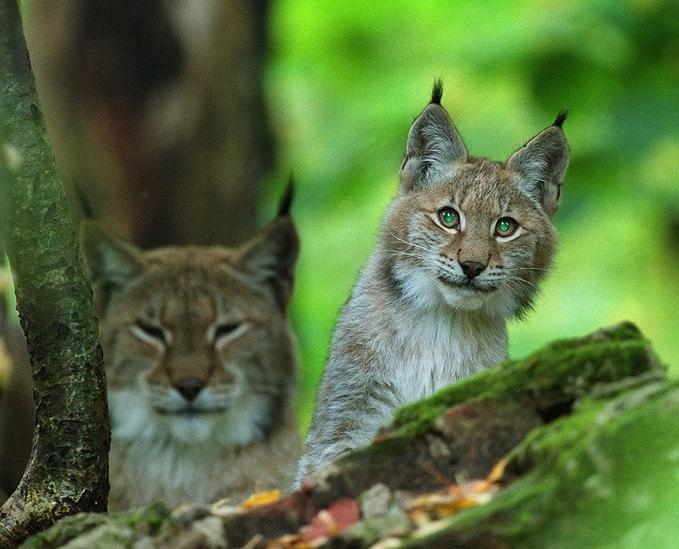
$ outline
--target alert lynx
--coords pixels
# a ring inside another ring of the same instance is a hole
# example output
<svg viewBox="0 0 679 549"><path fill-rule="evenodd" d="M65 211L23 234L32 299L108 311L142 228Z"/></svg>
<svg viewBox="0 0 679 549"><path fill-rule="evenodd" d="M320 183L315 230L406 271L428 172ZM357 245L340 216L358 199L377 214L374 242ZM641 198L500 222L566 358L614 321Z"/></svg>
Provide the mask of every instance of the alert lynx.
<svg viewBox="0 0 679 549"><path fill-rule="evenodd" d="M377 245L339 316L328 361L319 389L315 414L298 470L297 482L328 464L344 452L368 443L397 407L426 396L459 379L504 359L507 351L506 319L523 314L532 305L539 283L548 271L558 239L551 219L559 205L563 178L568 162L568 146L561 128L566 113L561 113L552 125L539 133L503 163L470 156L447 112L441 107L442 86L436 82L430 103L411 126L400 174L400 190L386 212Z"/></svg>
<svg viewBox="0 0 679 549"><path fill-rule="evenodd" d="M112 236L90 222L82 227L82 248L94 287L105 357L112 436L110 459L110 509L128 508L158 499L170 504L213 501L228 496L236 501L256 490L282 486L290 483L299 454L300 443L291 401L295 382L297 357L286 316L299 244L295 228L286 210L251 241L238 248L208 247L168 247L144 252Z"/></svg>

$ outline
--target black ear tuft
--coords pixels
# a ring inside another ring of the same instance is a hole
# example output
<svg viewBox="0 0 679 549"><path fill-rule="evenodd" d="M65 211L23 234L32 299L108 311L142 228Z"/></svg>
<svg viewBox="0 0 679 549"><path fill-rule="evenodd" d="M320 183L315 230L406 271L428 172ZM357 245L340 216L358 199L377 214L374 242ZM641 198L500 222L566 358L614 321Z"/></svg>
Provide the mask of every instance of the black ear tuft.
<svg viewBox="0 0 679 549"><path fill-rule="evenodd" d="M433 87L431 101L413 123L408 134L405 157L401 167L400 175L401 179L401 190L406 192L416 187L426 186L445 177L451 177L457 169L458 165L466 160L468 156L466 148L449 115L440 103L443 92L443 87L440 79L435 79Z"/></svg>
<svg viewBox="0 0 679 549"><path fill-rule="evenodd" d="M432 91L431 98L430 102L436 104L440 105L443 93L443 87L442 80L439 78L434 81Z"/></svg>
<svg viewBox="0 0 679 549"><path fill-rule="evenodd" d="M561 128L568 115L568 109L564 109L559 112L559 113L554 121L552 125Z"/></svg>
<svg viewBox="0 0 679 549"><path fill-rule="evenodd" d="M291 217L284 215L275 219L255 237L241 247L240 252L240 260L242 265L247 268L255 280L269 288L272 292L281 310L285 310L291 295L294 276L294 269L299 253L299 238Z"/></svg>
<svg viewBox="0 0 679 549"><path fill-rule="evenodd" d="M560 204L563 179L568 165L569 155L568 144L561 126L566 117L566 111L562 111L557 117L554 123L536 135L512 155L507 162L507 167L518 175L518 185L520 190L540 204L549 217L553 216Z"/></svg>
<svg viewBox="0 0 679 549"><path fill-rule="evenodd" d="M290 208L294 197L294 179L291 173L288 182L288 184L283 196L280 201L277 215L280 217L289 216L290 212Z"/></svg>

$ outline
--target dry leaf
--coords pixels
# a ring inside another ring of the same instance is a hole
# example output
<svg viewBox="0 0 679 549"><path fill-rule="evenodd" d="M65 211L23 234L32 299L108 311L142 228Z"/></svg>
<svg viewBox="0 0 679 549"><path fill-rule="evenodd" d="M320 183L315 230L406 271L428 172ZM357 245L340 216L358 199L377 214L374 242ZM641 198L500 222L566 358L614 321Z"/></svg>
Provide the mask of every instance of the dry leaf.
<svg viewBox="0 0 679 549"><path fill-rule="evenodd" d="M474 480L458 484L450 484L445 493L434 493L413 498L406 507L406 511L413 522L420 526L451 515L469 507L487 503L499 489L497 483L503 476L508 460L504 458L494 465L486 479L482 480Z"/></svg>
<svg viewBox="0 0 679 549"><path fill-rule="evenodd" d="M269 491L259 492L252 495L245 500L240 506L241 510L247 510L273 503L281 499L282 495L280 490L271 490Z"/></svg>

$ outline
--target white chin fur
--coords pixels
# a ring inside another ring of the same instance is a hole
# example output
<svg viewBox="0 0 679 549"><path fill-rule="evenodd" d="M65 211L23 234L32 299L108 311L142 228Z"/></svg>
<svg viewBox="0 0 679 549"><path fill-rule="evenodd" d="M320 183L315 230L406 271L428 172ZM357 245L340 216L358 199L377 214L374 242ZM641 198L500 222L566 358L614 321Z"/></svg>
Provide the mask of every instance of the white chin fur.
<svg viewBox="0 0 679 549"><path fill-rule="evenodd" d="M493 298L493 294L453 287L441 281L437 280L436 285L438 291L448 305L455 309L464 310L476 310L482 308Z"/></svg>
<svg viewBox="0 0 679 549"><path fill-rule="evenodd" d="M200 415L192 416L180 415L167 417L167 425L173 437L181 442L190 443L204 442L211 438L216 429L216 425L217 421L224 420L224 414L218 414L214 415Z"/></svg>
<svg viewBox="0 0 679 549"><path fill-rule="evenodd" d="M503 288L490 292L481 292L452 287L440 281L437 281L437 288L446 303L452 308L456 310L464 310L468 311L481 310L493 316L508 318L514 315L516 308L516 301L513 295L508 290Z"/></svg>
<svg viewBox="0 0 679 549"><path fill-rule="evenodd" d="M511 293L504 289L497 290L493 292L477 292L460 288L456 288L442 282L437 277L421 268L405 267L396 264L394 271L395 276L399 280L403 294L414 306L425 308L438 308L444 303L453 310L459 310L470 311L481 310L494 316L509 317L514 313L516 303Z"/></svg>
<svg viewBox="0 0 679 549"><path fill-rule="evenodd" d="M118 390L109 390L108 397L112 428L112 438L119 440L141 440L171 443L198 443L209 442L229 446L238 446L248 444L263 437L261 425L265 424L268 413L266 398L257 395L241 396L235 399L227 409L219 413L191 415L167 413L162 414L153 409L148 400L148 395L138 386L132 389Z"/></svg>

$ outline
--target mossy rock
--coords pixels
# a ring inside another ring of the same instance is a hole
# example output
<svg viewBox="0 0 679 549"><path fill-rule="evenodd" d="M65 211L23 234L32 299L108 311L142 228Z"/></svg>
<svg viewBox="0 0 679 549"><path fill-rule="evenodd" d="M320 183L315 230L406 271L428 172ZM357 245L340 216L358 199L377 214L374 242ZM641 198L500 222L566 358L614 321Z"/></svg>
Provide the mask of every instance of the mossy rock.
<svg viewBox="0 0 679 549"><path fill-rule="evenodd" d="M679 481L676 473L679 463L679 381L655 381L626 391L613 398L583 402L572 414L534 431L510 455L510 468L527 469L498 493L490 503L467 510L440 524L434 534L404 539L404 547L419 547L583 547L674 547L679 536L679 524L676 519L679 508Z"/></svg>
<svg viewBox="0 0 679 549"><path fill-rule="evenodd" d="M398 411L392 426L384 430L371 445L339 460L316 482L272 504L243 512L217 513L206 508L175 514L156 506L155 512L66 519L26 544L30 547L84 547L78 540L87 542L92 547L105 547L118 527L126 537L123 546L141 542L144 547L158 547L191 542L201 547L242 546L264 547L273 538L296 533L320 511L339 501L360 501L377 486L393 499L382 515L364 516L353 526L327 540L327 547L366 547L388 534L393 544L417 547L533 547L634 546L638 542L658 548L679 537L674 525L679 491L676 474L679 451L679 382L668 381L648 342L634 326L626 322L579 339L556 342L524 360L508 361ZM395 494L423 494L444 490L459 478L483 479L500 459L506 464L498 492L488 502L434 521L427 529L410 523Z"/></svg>
<svg viewBox="0 0 679 549"><path fill-rule="evenodd" d="M169 510L161 504L157 503L144 508L124 513L111 514L95 513L80 514L62 519L53 527L29 539L21 546L29 549L61 547L67 544L70 549L88 549L100 547L123 547L130 546L135 542L146 538L150 539L158 536L161 531L164 536L169 535L174 536L177 530Z"/></svg>

